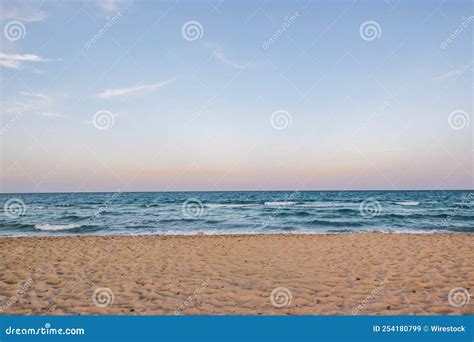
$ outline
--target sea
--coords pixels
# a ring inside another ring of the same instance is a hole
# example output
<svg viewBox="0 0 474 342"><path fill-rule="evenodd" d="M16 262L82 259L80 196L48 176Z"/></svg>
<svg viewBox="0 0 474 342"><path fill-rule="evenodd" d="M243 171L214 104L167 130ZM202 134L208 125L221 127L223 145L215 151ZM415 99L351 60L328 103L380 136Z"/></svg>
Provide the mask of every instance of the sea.
<svg viewBox="0 0 474 342"><path fill-rule="evenodd" d="M56 193L0 194L0 203L3 209L0 214L0 236L54 236L77 235L177 235L214 234L328 234L373 232L416 233L474 233L474 191L296 191L240 191L218 192L123 192L119 191L107 193Z"/></svg>

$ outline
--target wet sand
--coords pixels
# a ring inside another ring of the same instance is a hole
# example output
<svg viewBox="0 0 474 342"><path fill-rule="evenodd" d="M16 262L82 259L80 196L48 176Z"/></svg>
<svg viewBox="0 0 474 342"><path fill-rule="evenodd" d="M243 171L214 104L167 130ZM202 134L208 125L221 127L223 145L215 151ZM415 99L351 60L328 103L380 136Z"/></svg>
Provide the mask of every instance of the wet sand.
<svg viewBox="0 0 474 342"><path fill-rule="evenodd" d="M280 315L397 315L404 314L427 315L474 314L474 299L469 300L467 293L474 291L474 234L397 234L363 233L332 235L247 235L225 236L57 237L0 238L0 314L48 314L61 315L80 314L227 315L273 314Z"/></svg>

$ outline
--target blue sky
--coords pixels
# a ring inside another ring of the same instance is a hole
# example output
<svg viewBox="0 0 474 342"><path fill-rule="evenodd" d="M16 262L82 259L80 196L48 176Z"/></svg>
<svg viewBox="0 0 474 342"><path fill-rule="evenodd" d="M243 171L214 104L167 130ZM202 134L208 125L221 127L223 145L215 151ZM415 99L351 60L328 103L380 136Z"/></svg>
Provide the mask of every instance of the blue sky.
<svg viewBox="0 0 474 342"><path fill-rule="evenodd" d="M107 1L2 1L0 67L1 72L2 162L1 192L185 190L335 189L473 189L472 108L472 26L474 21L472 5L467 1L379 1L375 2L325 1Z"/></svg>

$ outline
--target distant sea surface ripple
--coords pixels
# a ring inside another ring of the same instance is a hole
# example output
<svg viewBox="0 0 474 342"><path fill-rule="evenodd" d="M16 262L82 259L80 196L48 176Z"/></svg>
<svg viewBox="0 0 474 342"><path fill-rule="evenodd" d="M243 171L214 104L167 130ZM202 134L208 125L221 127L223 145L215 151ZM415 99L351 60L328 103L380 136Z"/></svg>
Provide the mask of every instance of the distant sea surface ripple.
<svg viewBox="0 0 474 342"><path fill-rule="evenodd" d="M102 235L125 235L148 234L168 235L217 234L284 233L343 233L372 231L421 233L444 232L474 232L474 191L256 191L244 192L139 192L26 194L0 194L0 200L3 210L0 215L0 236Z"/></svg>

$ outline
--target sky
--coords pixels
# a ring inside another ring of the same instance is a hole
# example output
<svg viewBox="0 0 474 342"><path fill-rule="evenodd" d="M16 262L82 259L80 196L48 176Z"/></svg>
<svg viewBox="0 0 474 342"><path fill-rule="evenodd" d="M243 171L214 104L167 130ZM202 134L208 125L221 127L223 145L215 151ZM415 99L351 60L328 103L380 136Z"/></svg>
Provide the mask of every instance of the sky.
<svg viewBox="0 0 474 342"><path fill-rule="evenodd" d="M1 130L1 193L22 192L254 190L474 189L473 174L472 83L474 11L469 1L186 1L2 1L0 14Z"/></svg>

